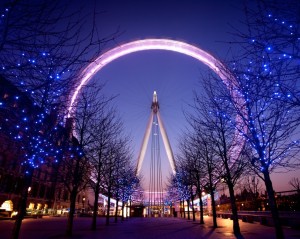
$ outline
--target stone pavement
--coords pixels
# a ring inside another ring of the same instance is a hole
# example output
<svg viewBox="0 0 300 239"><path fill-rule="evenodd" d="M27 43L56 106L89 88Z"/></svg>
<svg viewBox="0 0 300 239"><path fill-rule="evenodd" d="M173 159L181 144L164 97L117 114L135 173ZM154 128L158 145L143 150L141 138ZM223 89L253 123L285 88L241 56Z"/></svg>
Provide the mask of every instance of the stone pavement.
<svg viewBox="0 0 300 239"><path fill-rule="evenodd" d="M122 238L129 239L194 239L207 238L212 239L235 238L232 232L232 221L229 219L224 219L218 218L218 228L212 228L212 218L205 216L205 225L201 225L197 222L181 218L133 218L127 219L123 222L114 223L112 218L109 226L105 226L105 222L104 218L98 218L97 231L90 231L91 218L85 218L81 217L75 218L74 222L73 239L95 238L116 239ZM64 233L66 228L67 218L63 217L45 217L42 219L24 219L19 239L60 239L65 238ZM241 231L245 239L275 239L274 228L260 225L259 223L246 223L240 221ZM4 221L0 221L0 239L9 239L14 221L8 220ZM287 239L293 239L300 238L300 230L296 230L288 228L284 228L285 235Z"/></svg>

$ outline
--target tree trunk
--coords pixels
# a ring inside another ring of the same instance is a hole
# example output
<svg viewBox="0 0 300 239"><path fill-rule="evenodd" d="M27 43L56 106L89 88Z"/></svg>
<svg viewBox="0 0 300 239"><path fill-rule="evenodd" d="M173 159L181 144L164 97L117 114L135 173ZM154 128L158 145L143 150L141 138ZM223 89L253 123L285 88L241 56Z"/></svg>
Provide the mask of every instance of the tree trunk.
<svg viewBox="0 0 300 239"><path fill-rule="evenodd" d="M209 187L211 198L211 202L213 217L213 227L216 228L217 228L217 220L216 209L214 197L214 187L212 175L213 171L211 164L208 162L207 161L207 166L209 170L208 169L209 179ZM226 169L228 168L227 166Z"/></svg>
<svg viewBox="0 0 300 239"><path fill-rule="evenodd" d="M183 200L183 210L184 218L186 218L186 214L185 205L185 200Z"/></svg>
<svg viewBox="0 0 300 239"><path fill-rule="evenodd" d="M110 199L111 201L110 194L110 189L108 192L108 201L107 210L106 221L106 225L109 225L110 211Z"/></svg>
<svg viewBox="0 0 300 239"><path fill-rule="evenodd" d="M188 214L188 220L190 220L190 200L187 200Z"/></svg>
<svg viewBox="0 0 300 239"><path fill-rule="evenodd" d="M95 199L93 207L93 214L92 221L91 230L96 230L97 217L98 211L98 207L99 191L99 186L97 183L95 190Z"/></svg>
<svg viewBox="0 0 300 239"><path fill-rule="evenodd" d="M237 238L243 238L241 234L239 225L237 209L235 196L234 193L233 184L231 182L227 182L228 186L230 197L231 206L232 210L233 230L234 234Z"/></svg>
<svg viewBox="0 0 300 239"><path fill-rule="evenodd" d="M195 221L195 213L194 202L193 204L194 199L193 194L191 198L192 206L192 211L193 217L193 221Z"/></svg>
<svg viewBox="0 0 300 239"><path fill-rule="evenodd" d="M32 178L33 170L29 170L31 171L27 174L25 174L24 183L24 187L23 187L21 196L20 203L18 210L18 212L14 225L11 238L14 239L18 239L19 237L19 233L21 228L22 222L23 219L26 214L26 208L28 195L28 191L32 181Z"/></svg>
<svg viewBox="0 0 300 239"><path fill-rule="evenodd" d="M214 196L214 190L211 190L210 195L211 193L211 202L213 217L213 227L216 228L218 227L217 223L217 219L216 208Z"/></svg>
<svg viewBox="0 0 300 239"><path fill-rule="evenodd" d="M128 218L132 217L131 216L131 212L132 202L130 198L129 205L129 217Z"/></svg>
<svg viewBox="0 0 300 239"><path fill-rule="evenodd" d="M200 206L200 224L204 224L204 216L203 205L202 194L203 193L199 192L199 196Z"/></svg>
<svg viewBox="0 0 300 239"><path fill-rule="evenodd" d="M269 171L267 170L266 169L263 173L265 181L265 184L268 195L268 199L273 220L276 233L276 238L279 239L284 239L284 234L282 228L282 226L280 222L278 210L275 197L271 179L270 178Z"/></svg>
<svg viewBox="0 0 300 239"><path fill-rule="evenodd" d="M122 221L124 221L124 201L122 201Z"/></svg>
<svg viewBox="0 0 300 239"><path fill-rule="evenodd" d="M182 217L183 211L183 207L182 200L180 200L180 216L182 219L183 215Z"/></svg>
<svg viewBox="0 0 300 239"><path fill-rule="evenodd" d="M117 223L118 219L118 207L119 199L117 199L116 202L116 208L115 206L116 210L115 213L115 217L114 222Z"/></svg>
<svg viewBox="0 0 300 239"><path fill-rule="evenodd" d="M73 188L72 192L71 190L70 201L70 209L68 217L67 227L66 234L69 238L70 237L72 236L73 222L75 210L76 200L77 192L77 188Z"/></svg>

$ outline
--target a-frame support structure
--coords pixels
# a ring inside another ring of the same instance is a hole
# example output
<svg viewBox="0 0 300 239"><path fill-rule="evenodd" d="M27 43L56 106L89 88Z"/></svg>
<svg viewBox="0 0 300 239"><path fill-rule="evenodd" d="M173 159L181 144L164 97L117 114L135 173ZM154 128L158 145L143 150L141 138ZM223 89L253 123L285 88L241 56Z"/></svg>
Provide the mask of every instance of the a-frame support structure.
<svg viewBox="0 0 300 239"><path fill-rule="evenodd" d="M144 159L148 144L154 118L157 117L158 125L159 126L164 145L169 162L173 173L174 175L176 172L176 170L174 158L173 154L167 134L160 115L158 102L157 95L156 91L154 91L153 96L153 100L151 106L151 112L149 120L147 124L146 130L144 136L141 148L139 153L136 170L136 175L139 175Z"/></svg>

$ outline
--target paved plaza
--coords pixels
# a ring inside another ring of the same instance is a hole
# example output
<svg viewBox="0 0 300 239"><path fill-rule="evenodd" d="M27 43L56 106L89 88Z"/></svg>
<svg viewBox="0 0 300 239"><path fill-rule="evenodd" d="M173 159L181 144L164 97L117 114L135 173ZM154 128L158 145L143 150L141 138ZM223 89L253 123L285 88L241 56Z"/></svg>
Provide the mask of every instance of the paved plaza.
<svg viewBox="0 0 300 239"><path fill-rule="evenodd" d="M133 218L127 219L123 222L114 223L112 217L110 226L105 226L105 218L98 218L97 231L90 231L91 218L83 218L79 217L74 220L73 238L78 239L90 238L92 239L96 238L115 239L123 238L128 239L194 239L207 238L212 239L235 238L232 232L232 221L229 219L224 219L218 218L218 223L219 227L215 229L212 228L212 217L205 217L205 225L201 225L197 222L181 218ZM55 239L66 238L64 234L66 227L67 217L45 217L42 219L24 219L19 239ZM260 225L259 223L246 223L240 221L241 230L245 239L270 239L275 238L274 233L274 228ZM14 221L10 220L0 221L0 239L9 239ZM283 228L287 239L300 238L300 230L296 230L288 228Z"/></svg>

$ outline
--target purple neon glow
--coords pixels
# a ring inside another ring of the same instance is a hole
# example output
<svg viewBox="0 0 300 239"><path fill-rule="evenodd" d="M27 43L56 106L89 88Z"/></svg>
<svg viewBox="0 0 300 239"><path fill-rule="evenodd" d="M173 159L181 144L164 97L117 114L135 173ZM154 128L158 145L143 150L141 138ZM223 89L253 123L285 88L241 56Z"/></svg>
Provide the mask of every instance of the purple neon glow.
<svg viewBox="0 0 300 239"><path fill-rule="evenodd" d="M101 55L93 62L89 64L81 74L81 81L74 92L71 98L70 105L68 111L68 118L72 114L77 96L83 85L87 83L95 74L105 66L114 60L131 53L147 50L165 50L172 51L184 54L192 57L200 61L206 65L219 75L223 81L227 81L227 77L220 70L218 66L222 66L222 64L210 54L192 45L182 42L173 40L165 39L146 39L144 40L139 40L127 43L114 48L108 51Z"/></svg>
<svg viewBox="0 0 300 239"><path fill-rule="evenodd" d="M81 81L75 90L71 98L68 110L68 118L72 115L76 105L76 99L81 88L99 71L105 66L116 59L131 53L147 50L164 50L176 52L184 54L194 58L205 64L219 76L225 84L233 97L236 99L236 106L242 109L243 105L243 100L234 89L234 85L236 84L235 80L226 69L222 63L211 55L201 49L187 43L179 41L167 39L145 39L130 42L119 46L112 49L99 56L96 60L88 65L81 74ZM241 136L238 129L235 133L235 142L241 142L232 145L236 145L231 149L231 153L235 154L237 158L241 151L243 145L244 139L242 135ZM237 116L236 119L237 124L241 127L245 127L242 122L241 116Z"/></svg>

